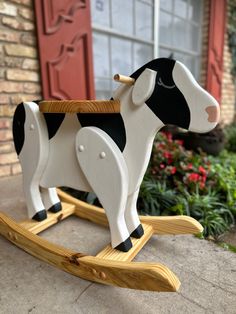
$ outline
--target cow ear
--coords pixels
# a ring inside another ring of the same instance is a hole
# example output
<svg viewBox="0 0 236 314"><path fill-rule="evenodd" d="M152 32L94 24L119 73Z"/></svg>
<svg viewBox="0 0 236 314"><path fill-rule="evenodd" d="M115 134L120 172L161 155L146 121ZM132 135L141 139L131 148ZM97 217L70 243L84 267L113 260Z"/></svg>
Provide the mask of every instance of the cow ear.
<svg viewBox="0 0 236 314"><path fill-rule="evenodd" d="M137 79L135 82L132 93L132 100L135 105L139 106L143 104L149 99L153 92L155 87L155 83L156 77L157 72L152 70L148 68L146 68Z"/></svg>

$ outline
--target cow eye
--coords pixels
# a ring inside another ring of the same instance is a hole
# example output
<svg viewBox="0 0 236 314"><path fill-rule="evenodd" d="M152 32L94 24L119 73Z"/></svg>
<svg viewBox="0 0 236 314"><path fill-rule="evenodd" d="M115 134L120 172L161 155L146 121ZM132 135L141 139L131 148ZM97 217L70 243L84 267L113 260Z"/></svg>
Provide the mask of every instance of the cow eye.
<svg viewBox="0 0 236 314"><path fill-rule="evenodd" d="M167 85L164 83L163 82L161 78L162 77L159 77L157 82L158 84L159 85L163 87L168 89L172 89L175 88L175 85L170 85L172 86Z"/></svg>

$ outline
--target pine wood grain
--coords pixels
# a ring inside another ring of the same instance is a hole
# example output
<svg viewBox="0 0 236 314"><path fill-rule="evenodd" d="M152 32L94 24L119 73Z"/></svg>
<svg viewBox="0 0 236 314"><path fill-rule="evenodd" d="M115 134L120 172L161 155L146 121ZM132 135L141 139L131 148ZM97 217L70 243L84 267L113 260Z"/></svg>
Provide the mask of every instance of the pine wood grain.
<svg viewBox="0 0 236 314"><path fill-rule="evenodd" d="M162 235L166 235L191 234L198 234L202 232L203 231L203 227L202 226L198 221L191 217L182 215L178 215L180 216L159 216L161 217L153 216L139 216L142 223L150 224L153 228L154 235L155 234Z"/></svg>
<svg viewBox="0 0 236 314"><path fill-rule="evenodd" d="M107 260L126 261L132 261L132 260L138 253L151 237L153 234L153 230L152 226L144 224L143 223L144 235L139 239L132 238L132 242L133 246L128 252L120 252L116 249L112 249L111 245L106 246L105 248L96 255L96 257L102 258Z"/></svg>
<svg viewBox="0 0 236 314"><path fill-rule="evenodd" d="M153 229L153 233L161 235L167 234L171 234L175 235L180 234L197 234L203 231L203 228L200 223L193 218L188 216L181 215L177 216L144 216L140 215L139 218L142 223L151 225ZM58 195L63 201L68 202L75 205L75 210L74 214L79 217L89 220L93 222L101 225L108 226L108 222L105 213L103 209L86 203L82 201L76 199L64 192L58 189Z"/></svg>
<svg viewBox="0 0 236 314"><path fill-rule="evenodd" d="M56 267L72 274L88 280L105 284L134 289L157 291L176 291L179 289L180 283L177 277L166 267L164 265L152 263L140 263L116 261L102 259L97 257L89 256L67 249L55 244L51 243L44 239L34 234L15 222L6 215L0 212L0 234L17 246L21 248L30 254Z"/></svg>
<svg viewBox="0 0 236 314"><path fill-rule="evenodd" d="M133 85L135 83L135 79L128 76L123 75L119 74L115 74L113 78L115 81L129 85Z"/></svg>
<svg viewBox="0 0 236 314"><path fill-rule="evenodd" d="M40 112L47 113L101 113L119 113L120 111L120 101L118 100L44 100L39 103Z"/></svg>
<svg viewBox="0 0 236 314"><path fill-rule="evenodd" d="M19 223L20 225L29 231L35 234L37 234L56 224L62 220L63 220L73 214L74 214L75 209L75 205L67 203L62 202L62 209L60 212L54 213L47 212L47 219L44 220L40 222L31 219L25 220Z"/></svg>

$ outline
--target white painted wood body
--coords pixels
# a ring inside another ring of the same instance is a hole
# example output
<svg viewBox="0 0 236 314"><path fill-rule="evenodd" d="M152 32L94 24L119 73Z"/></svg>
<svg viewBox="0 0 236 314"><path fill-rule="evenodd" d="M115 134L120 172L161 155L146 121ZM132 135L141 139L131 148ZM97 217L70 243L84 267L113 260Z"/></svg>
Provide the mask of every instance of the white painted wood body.
<svg viewBox="0 0 236 314"><path fill-rule="evenodd" d="M121 84L114 93L113 98L121 102L121 115L124 122L126 137L126 144L122 153L113 140L103 131L95 127L86 127L82 128L76 114L67 114L55 135L49 141L45 121L36 104L32 103L25 103L26 117L25 132L26 136L24 146L19 156L22 165L26 198L30 217L44 208L43 200L47 203L46 210L57 201L54 188L60 186L66 186L85 191L95 191L107 214L110 226L112 245L114 247L127 240L129 236L140 224L137 212L136 205L139 189L149 161L155 135L164 124L146 103L153 93L156 86L157 72L146 68L136 81L133 86ZM173 72L174 81L179 92L185 94L191 115L189 128L199 132L211 130L217 122L211 123L207 120L208 116L205 109L209 106L214 107L215 113L218 109L216 100L200 87L185 67L176 62ZM205 101L201 109L197 102L199 99ZM162 81L157 81L167 89L172 87L165 87Z"/></svg>

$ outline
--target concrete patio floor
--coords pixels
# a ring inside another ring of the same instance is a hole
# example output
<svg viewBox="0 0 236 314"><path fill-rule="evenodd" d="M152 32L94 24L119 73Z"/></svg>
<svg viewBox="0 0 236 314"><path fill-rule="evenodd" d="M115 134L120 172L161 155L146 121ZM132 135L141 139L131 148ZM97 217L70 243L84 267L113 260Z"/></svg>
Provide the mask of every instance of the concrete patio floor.
<svg viewBox="0 0 236 314"><path fill-rule="evenodd" d="M190 236L153 236L134 260L139 261L148 261L159 262L169 267L179 278L182 284L178 293L160 293L141 291L104 286L86 281L68 274L40 261L21 250L0 236L0 313L15 313L19 314L24 313L112 313L156 313L186 313L219 313L236 314L236 255L217 246L213 243ZM54 242L84 253L95 254L109 242L109 233L107 229L77 218L71 217L42 233L41 236ZM0 210L6 213L15 219L21 220L26 218L26 210L24 198L22 191L21 176L0 179Z"/></svg>

